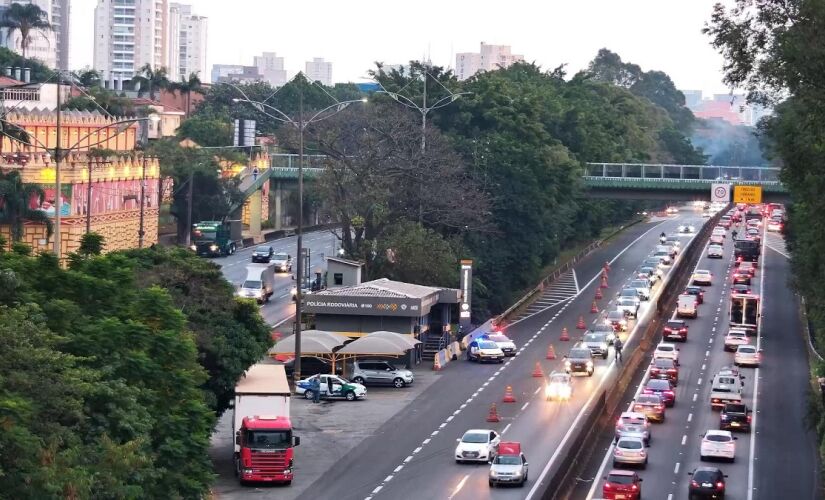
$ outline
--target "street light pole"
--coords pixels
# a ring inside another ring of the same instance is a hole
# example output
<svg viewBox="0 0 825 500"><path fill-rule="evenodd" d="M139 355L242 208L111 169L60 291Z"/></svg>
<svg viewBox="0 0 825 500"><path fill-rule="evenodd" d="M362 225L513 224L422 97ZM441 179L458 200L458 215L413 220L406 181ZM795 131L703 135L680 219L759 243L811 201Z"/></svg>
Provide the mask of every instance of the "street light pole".
<svg viewBox="0 0 825 500"><path fill-rule="evenodd" d="M144 151L142 162L142 171L140 191L140 201L139 224L139 228L138 237L139 235L138 247L143 249L144 243L144 234L145 236L144 224L145 191L146 183L146 169L147 157Z"/></svg>
<svg viewBox="0 0 825 500"><path fill-rule="evenodd" d="M54 150L55 162L55 217L53 231L54 240L53 245L54 253L59 263L61 256L61 236L60 227L61 217L61 173L60 171L61 161L61 79L62 75L58 72L57 82L56 107L56 141Z"/></svg>
<svg viewBox="0 0 825 500"><path fill-rule="evenodd" d="M303 177L304 155L304 132L303 95L303 89L299 90L299 114L298 118L299 144L298 185L298 215L297 238L297 254L298 266L296 274L296 279L297 283L296 292L295 335L295 358L293 375L295 383L300 380L301 362L301 353L302 289L304 276L303 275L303 244L302 240L303 226Z"/></svg>

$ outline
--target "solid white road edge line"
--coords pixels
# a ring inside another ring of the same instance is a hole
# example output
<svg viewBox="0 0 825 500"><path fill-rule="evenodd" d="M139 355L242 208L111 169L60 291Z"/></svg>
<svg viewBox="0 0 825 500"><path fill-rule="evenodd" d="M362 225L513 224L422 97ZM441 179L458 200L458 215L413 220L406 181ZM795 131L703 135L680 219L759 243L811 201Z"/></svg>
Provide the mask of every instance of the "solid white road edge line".
<svg viewBox="0 0 825 500"><path fill-rule="evenodd" d="M751 424L749 457L748 470L747 495L747 500L753 500L754 467L756 442L756 428L758 421L757 409L758 407L758 388L760 376L760 368L756 367L754 375L753 404L753 420ZM762 251L760 257L759 267L760 279L760 297L762 301L760 312L765 310L764 268L766 239L766 232L763 228ZM757 345L757 350L761 348L762 317L761 313L758 319Z"/></svg>

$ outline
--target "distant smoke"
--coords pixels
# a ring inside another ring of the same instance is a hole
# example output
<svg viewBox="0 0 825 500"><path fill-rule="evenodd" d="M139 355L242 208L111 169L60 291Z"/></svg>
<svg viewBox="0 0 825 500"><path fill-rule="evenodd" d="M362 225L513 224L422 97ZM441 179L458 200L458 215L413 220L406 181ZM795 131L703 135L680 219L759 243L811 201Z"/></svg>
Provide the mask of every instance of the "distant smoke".
<svg viewBox="0 0 825 500"><path fill-rule="evenodd" d="M721 119L698 119L691 141L694 146L701 149L708 158L706 164L721 166L767 166L769 163L763 155L760 146L759 139L756 135L756 128L743 125L733 125Z"/></svg>

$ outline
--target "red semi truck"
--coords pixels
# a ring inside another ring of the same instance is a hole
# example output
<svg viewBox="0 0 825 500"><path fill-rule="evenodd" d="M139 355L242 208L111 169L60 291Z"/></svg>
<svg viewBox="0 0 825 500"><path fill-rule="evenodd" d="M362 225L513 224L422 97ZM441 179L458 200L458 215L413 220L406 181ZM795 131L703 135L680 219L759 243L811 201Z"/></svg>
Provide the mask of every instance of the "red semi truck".
<svg viewBox="0 0 825 500"><path fill-rule="evenodd" d="M248 482L278 482L288 484L292 482L294 472L294 447L299 445L301 439L293 435L293 431L290 419L290 399L291 395L283 365L261 363L251 366L236 386L235 392L233 422L235 434L234 459L236 473L242 485Z"/></svg>

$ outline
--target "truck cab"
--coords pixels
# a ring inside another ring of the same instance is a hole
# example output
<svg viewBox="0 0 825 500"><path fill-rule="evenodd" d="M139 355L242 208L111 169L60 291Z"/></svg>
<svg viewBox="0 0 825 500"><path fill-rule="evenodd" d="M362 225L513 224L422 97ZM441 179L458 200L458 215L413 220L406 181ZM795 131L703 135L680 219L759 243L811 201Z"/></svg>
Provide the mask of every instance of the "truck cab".
<svg viewBox="0 0 825 500"><path fill-rule="evenodd" d="M261 416L243 417L240 428L236 434L236 444L240 449L239 457L236 461L236 473L242 483L251 481L292 483L294 460L293 447L300 445L300 438L293 435L291 422L288 416L275 416L271 415Z"/></svg>
<svg viewBox="0 0 825 500"><path fill-rule="evenodd" d="M251 264L247 266L247 276L244 282L240 286L237 293L238 297L249 298L253 298L260 304L269 301L274 292L274 264Z"/></svg>
<svg viewBox="0 0 825 500"><path fill-rule="evenodd" d="M240 220L227 220L223 221L204 221L194 224L191 229L191 242L190 249L195 252L198 256L215 257L233 255L237 249L242 246L242 228Z"/></svg>
<svg viewBox="0 0 825 500"><path fill-rule="evenodd" d="M500 484L516 484L523 487L528 478L528 464L526 458L522 452L520 443L503 441L499 443L498 452L491 464L489 474L489 482L490 488Z"/></svg>

